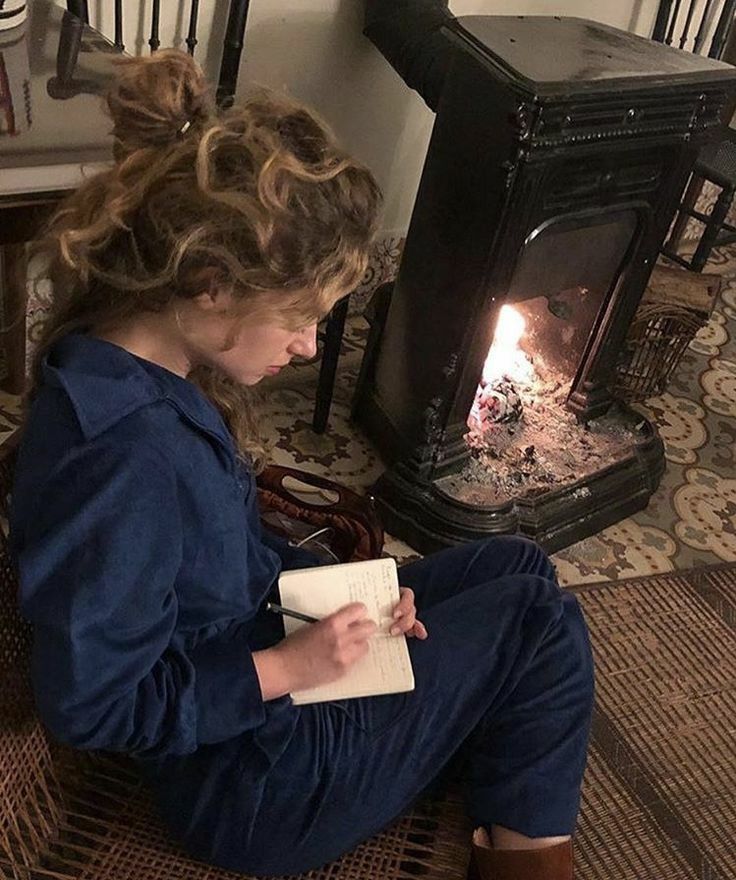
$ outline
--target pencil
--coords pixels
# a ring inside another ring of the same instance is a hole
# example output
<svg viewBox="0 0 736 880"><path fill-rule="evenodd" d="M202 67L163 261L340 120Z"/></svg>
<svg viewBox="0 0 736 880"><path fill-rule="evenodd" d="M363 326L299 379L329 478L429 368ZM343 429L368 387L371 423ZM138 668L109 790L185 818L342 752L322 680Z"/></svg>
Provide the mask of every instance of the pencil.
<svg viewBox="0 0 736 880"><path fill-rule="evenodd" d="M316 622L320 619L313 616L305 614L301 612L286 608L273 602L268 602L266 608L270 611L281 615L290 617L307 622Z"/></svg>

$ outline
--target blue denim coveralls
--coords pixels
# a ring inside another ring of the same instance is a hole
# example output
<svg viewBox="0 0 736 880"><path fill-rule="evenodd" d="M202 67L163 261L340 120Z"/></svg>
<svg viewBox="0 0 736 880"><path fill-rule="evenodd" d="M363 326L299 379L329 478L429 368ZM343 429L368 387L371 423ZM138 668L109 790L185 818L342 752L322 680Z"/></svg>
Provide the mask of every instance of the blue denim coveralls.
<svg viewBox="0 0 736 880"><path fill-rule="evenodd" d="M286 697L264 703L250 653L284 637L279 618L262 610L281 568L315 564L313 558L260 531L253 476L236 458L233 442L217 411L191 383L114 345L79 333L58 341L43 364L43 387L33 404L18 460L11 521L13 544L21 579L20 608L34 626L32 676L39 713L54 737L79 748L127 752L136 758L172 831L194 856L234 870L260 874L301 872L329 861L386 825L412 801L462 746L469 813L477 825L498 823L532 836L559 835L573 831L586 752L592 696L592 667L586 629L575 598L557 588L551 562L535 544L518 538L496 538L436 554L402 569L400 581L415 590L419 615L429 630L428 641L409 640L417 688L411 693L297 707Z"/></svg>

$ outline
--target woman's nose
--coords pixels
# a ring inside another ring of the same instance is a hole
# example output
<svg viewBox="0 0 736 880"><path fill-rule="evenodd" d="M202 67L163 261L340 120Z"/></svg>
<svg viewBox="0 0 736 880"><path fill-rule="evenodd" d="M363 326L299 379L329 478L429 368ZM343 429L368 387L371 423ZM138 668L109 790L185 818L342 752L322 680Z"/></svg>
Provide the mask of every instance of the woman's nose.
<svg viewBox="0 0 736 880"><path fill-rule="evenodd" d="M317 324L315 323L299 331L296 335L294 341L290 347L290 349L293 353L310 360L316 355L317 349Z"/></svg>

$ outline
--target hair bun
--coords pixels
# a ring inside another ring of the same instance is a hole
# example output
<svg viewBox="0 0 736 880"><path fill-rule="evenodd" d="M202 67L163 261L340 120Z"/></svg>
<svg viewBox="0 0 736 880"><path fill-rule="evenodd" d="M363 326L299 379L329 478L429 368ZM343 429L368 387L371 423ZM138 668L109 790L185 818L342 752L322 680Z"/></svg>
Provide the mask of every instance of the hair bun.
<svg viewBox="0 0 736 880"><path fill-rule="evenodd" d="M214 112L209 85L201 68L188 53L173 49L166 49L147 57L120 59L117 76L107 96L108 108L114 124L113 133L116 140L116 154L119 159L138 149L169 145L182 130L208 120Z"/></svg>

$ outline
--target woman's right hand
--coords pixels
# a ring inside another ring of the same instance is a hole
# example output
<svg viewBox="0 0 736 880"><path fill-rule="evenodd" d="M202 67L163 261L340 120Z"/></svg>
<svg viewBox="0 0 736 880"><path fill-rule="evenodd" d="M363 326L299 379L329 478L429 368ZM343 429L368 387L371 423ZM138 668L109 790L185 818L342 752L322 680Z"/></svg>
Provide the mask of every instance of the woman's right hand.
<svg viewBox="0 0 736 880"><path fill-rule="evenodd" d="M369 639L377 629L376 623L367 617L367 608L361 603L352 603L315 623L303 626L274 647L254 653L253 657L264 700L270 700L290 692L310 688L337 680L343 676L353 664L367 653Z"/></svg>

